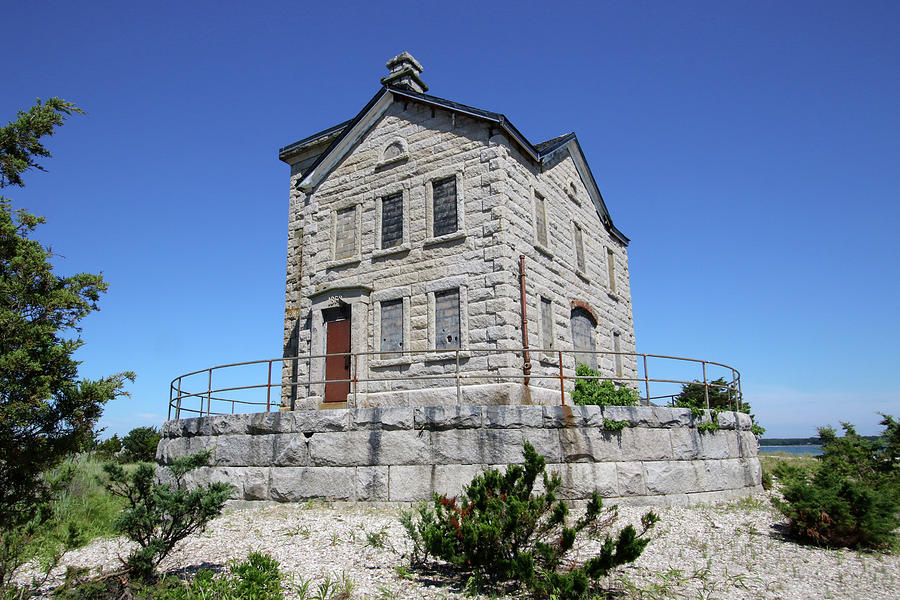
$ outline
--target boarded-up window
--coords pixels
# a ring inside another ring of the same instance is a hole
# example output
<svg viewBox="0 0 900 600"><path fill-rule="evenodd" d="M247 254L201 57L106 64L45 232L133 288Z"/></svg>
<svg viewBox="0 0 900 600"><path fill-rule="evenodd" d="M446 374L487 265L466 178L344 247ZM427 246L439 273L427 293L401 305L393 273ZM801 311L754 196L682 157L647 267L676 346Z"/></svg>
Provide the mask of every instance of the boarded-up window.
<svg viewBox="0 0 900 600"><path fill-rule="evenodd" d="M403 201L402 192L399 192L383 198L381 204L381 248L386 249L401 244L403 239Z"/></svg>
<svg viewBox="0 0 900 600"><path fill-rule="evenodd" d="M535 220L536 238L538 243L544 246L547 246L548 242L547 219L546 221L545 201L544 197L537 193L535 193Z"/></svg>
<svg viewBox="0 0 900 600"><path fill-rule="evenodd" d="M460 348L460 320L459 289L454 289L434 293L435 307L435 349L455 349Z"/></svg>
<svg viewBox="0 0 900 600"><path fill-rule="evenodd" d="M623 368L622 355L617 353L621 352L620 334L616 332L613 335L614 352L616 352L615 357L615 368L617 377L622 377L623 372Z"/></svg>
<svg viewBox="0 0 900 600"><path fill-rule="evenodd" d="M551 301L545 298L540 298L541 338L542 349L548 350L554 348L552 305Z"/></svg>
<svg viewBox="0 0 900 600"><path fill-rule="evenodd" d="M456 176L432 182L433 200L433 236L437 237L456 232L458 227Z"/></svg>
<svg viewBox="0 0 900 600"><path fill-rule="evenodd" d="M585 270L585 259L582 229L576 224L574 224L574 237L576 261L576 266L579 271L584 272Z"/></svg>
<svg viewBox="0 0 900 600"><path fill-rule="evenodd" d="M614 293L616 291L615 270L615 260L613 252L610 248L607 248L607 263L608 269L609 285L610 291Z"/></svg>
<svg viewBox="0 0 900 600"><path fill-rule="evenodd" d="M356 253L356 206L337 211L335 225L335 238L334 259L339 260L353 257Z"/></svg>
<svg viewBox="0 0 900 600"><path fill-rule="evenodd" d="M381 302L381 352L395 352L403 350L403 303L402 299ZM397 358L401 356L400 354L389 354L381 357L384 358Z"/></svg>
<svg viewBox="0 0 900 600"><path fill-rule="evenodd" d="M595 323L588 312L581 308L575 308L571 314L571 324L573 347L576 352L576 362L587 365L597 371L596 348L594 334Z"/></svg>

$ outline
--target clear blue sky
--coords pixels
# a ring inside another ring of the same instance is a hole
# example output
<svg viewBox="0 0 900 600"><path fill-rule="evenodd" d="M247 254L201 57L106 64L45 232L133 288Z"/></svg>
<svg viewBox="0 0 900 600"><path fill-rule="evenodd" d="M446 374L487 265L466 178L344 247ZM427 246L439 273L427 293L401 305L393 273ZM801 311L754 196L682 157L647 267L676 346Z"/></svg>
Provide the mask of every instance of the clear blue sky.
<svg viewBox="0 0 900 600"><path fill-rule="evenodd" d="M425 65L423 77L435 95L506 114L531 141L576 131L617 226L631 238L630 269L638 351L712 359L742 370L745 392L769 436L812 435L817 425L852 420L864 434L877 432L878 410L899 415L900 225L900 3L894 2L403 2L219 2L4 2L4 67L0 82L0 121L6 122L39 97L59 96L75 102L89 113L71 118L50 142L49 173L31 172L25 190L6 188L4 195L48 220L37 236L59 252L59 272L102 271L111 286L98 311L83 322L82 374L91 378L128 369L138 372L130 397L111 402L103 420L110 433L163 422L169 381L178 374L217 364L281 355L289 168L277 159L277 148L354 116L377 90L386 59L406 49Z"/></svg>

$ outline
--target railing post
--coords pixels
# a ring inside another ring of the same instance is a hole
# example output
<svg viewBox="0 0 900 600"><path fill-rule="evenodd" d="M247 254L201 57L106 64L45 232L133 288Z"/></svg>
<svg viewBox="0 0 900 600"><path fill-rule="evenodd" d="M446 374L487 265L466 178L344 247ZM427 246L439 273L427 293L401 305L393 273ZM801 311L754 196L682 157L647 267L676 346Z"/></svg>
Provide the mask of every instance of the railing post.
<svg viewBox="0 0 900 600"><path fill-rule="evenodd" d="M180 413L182 398L182 393L181 389L182 385L182 378L179 376L178 381L176 405L176 420L180 419Z"/></svg>
<svg viewBox="0 0 900 600"><path fill-rule="evenodd" d="M207 416L211 416L211 387L212 371L211 367L208 371L208 382L207 405ZM202 398L201 400L201 417L202 415Z"/></svg>
<svg viewBox="0 0 900 600"><path fill-rule="evenodd" d="M647 358L646 354L642 354L645 379L646 405L649 406L650 404L649 381L649 377L647 369Z"/></svg>
<svg viewBox="0 0 900 600"><path fill-rule="evenodd" d="M353 390L354 399L354 403L355 407L358 407L358 398L357 394L358 390L358 354L352 354L353 358L353 376L352 380L354 391Z"/></svg>
<svg viewBox="0 0 900 600"><path fill-rule="evenodd" d="M172 408L173 392L173 388L171 383L170 385L170 396L168 410L168 415L167 420L171 420Z"/></svg>
<svg viewBox="0 0 900 600"><path fill-rule="evenodd" d="M270 412L270 402L272 374L272 362L273 361L269 360L268 365L268 374L267 393L267 397L266 412Z"/></svg>
<svg viewBox="0 0 900 600"><path fill-rule="evenodd" d="M705 359L702 363L703 374L704 390L706 409L710 409L709 398L707 377L706 368L706 363Z"/></svg>
<svg viewBox="0 0 900 600"><path fill-rule="evenodd" d="M460 377L460 350L458 347L456 350L456 388L457 406L461 405L461 400Z"/></svg>
<svg viewBox="0 0 900 600"><path fill-rule="evenodd" d="M561 405L565 406L564 378L563 373L563 359L562 352L561 349L558 353L559 377L560 385L561 401Z"/></svg>

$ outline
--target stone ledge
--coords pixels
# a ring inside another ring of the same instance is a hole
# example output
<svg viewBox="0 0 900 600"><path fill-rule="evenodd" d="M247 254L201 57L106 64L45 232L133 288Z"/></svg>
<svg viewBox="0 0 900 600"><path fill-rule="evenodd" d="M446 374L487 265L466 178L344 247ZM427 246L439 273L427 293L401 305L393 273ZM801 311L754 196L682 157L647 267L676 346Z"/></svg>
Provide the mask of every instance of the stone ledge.
<svg viewBox="0 0 900 600"><path fill-rule="evenodd" d="M623 406L517 405L420 406L414 407L390 406L349 409L345 408L328 410L306 409L292 411L195 417L164 422L161 432L164 439L237 435L257 435L291 433L310 433L380 429L384 430L506 429L541 428L561 429L593 427L602 428L604 419L627 422L630 428L659 429L695 429L699 424L710 422L710 412L705 410L696 418L689 409L667 407ZM748 414L724 411L718 414L720 430L750 432L752 422Z"/></svg>

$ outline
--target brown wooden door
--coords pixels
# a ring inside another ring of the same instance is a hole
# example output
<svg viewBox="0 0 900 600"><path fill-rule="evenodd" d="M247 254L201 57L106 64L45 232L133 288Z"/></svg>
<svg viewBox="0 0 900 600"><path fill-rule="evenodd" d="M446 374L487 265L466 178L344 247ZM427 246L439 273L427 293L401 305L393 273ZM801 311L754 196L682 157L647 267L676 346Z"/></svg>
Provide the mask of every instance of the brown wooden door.
<svg viewBox="0 0 900 600"><path fill-rule="evenodd" d="M326 357L325 373L326 377L325 392L325 402L346 402L350 389L350 368L351 358L348 354L343 356L330 356ZM350 352L350 318L326 322L326 354L341 354Z"/></svg>

